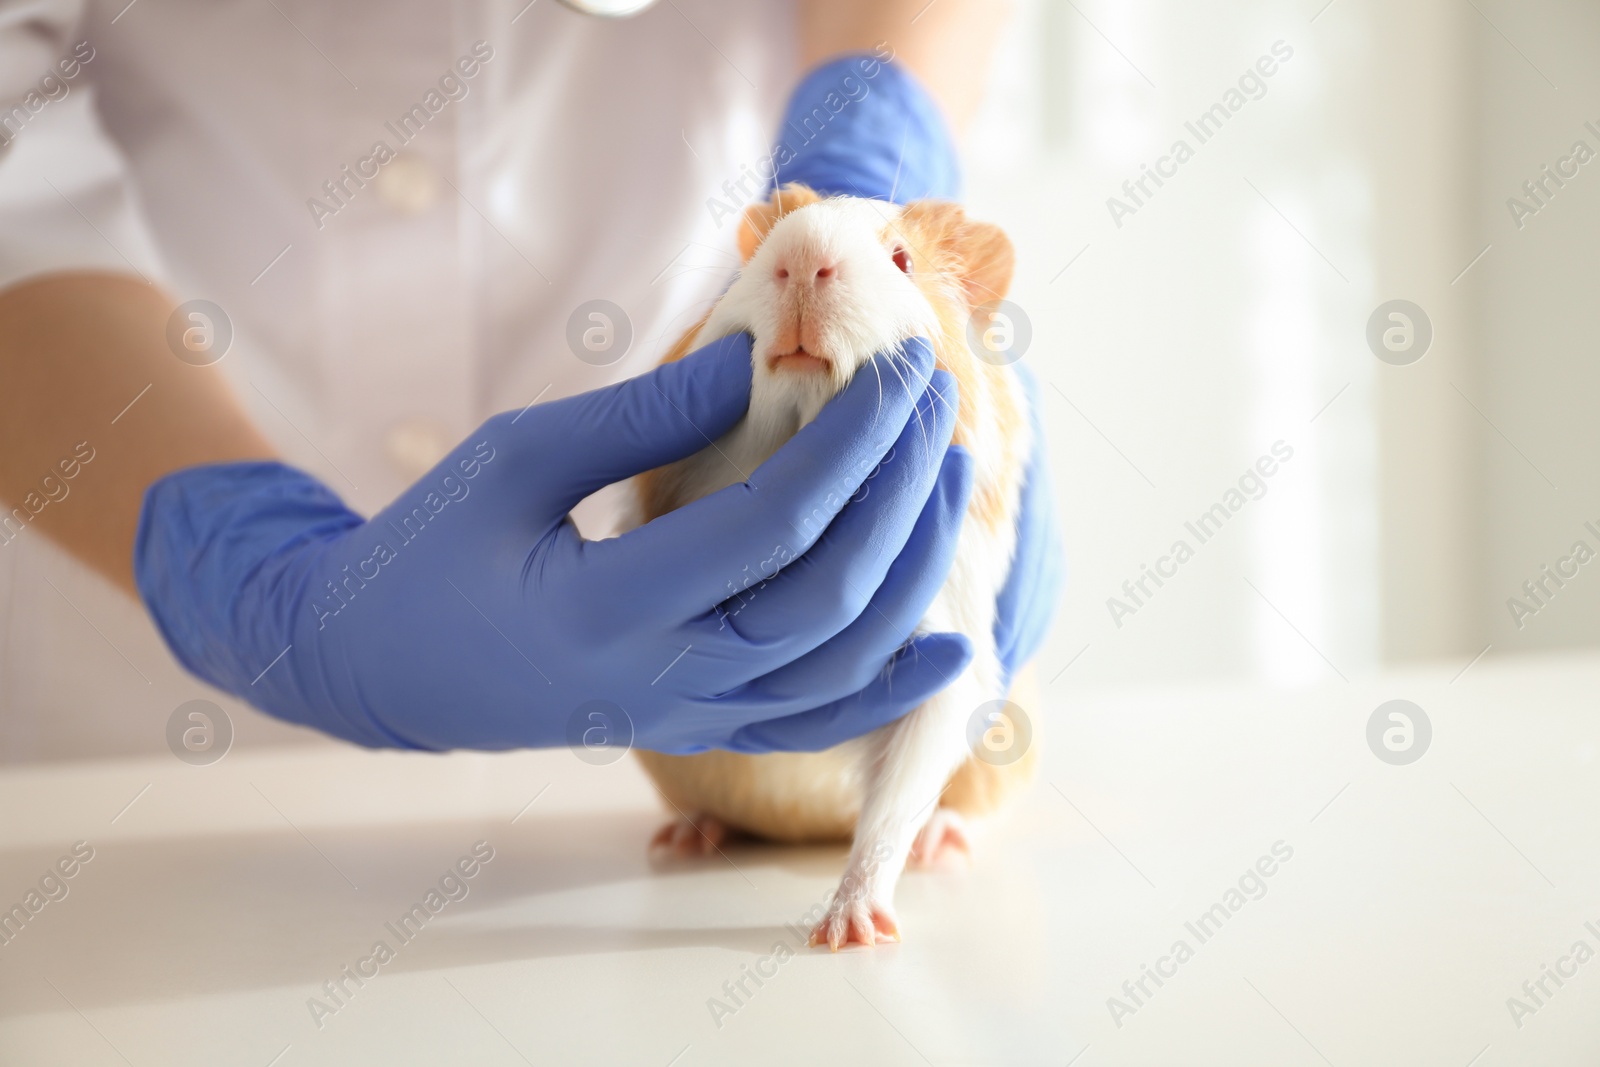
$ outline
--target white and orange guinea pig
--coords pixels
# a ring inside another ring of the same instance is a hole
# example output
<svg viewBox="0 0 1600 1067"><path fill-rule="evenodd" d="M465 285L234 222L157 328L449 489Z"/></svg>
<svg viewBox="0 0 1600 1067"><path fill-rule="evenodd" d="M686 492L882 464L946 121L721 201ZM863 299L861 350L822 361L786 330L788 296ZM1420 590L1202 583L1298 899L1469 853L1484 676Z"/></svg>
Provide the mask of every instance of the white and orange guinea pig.
<svg viewBox="0 0 1600 1067"><path fill-rule="evenodd" d="M807 188L790 185L748 210L739 231L742 271L707 317L675 346L666 361L739 330L752 335L753 383L748 414L712 447L635 479L639 524L739 481L806 424L874 356L919 335L931 339L937 362L959 382L959 412L953 440L973 454L975 480L951 572L920 626L923 631L963 632L976 650L971 663L941 693L891 725L824 752L749 755L723 751L684 756L637 753L659 790L686 819L665 826L652 845L684 853L708 852L734 830L781 842L853 841L845 875L813 930L812 943L832 947L900 938L891 901L906 862L930 864L947 850L967 851L963 817L989 813L1028 776L1033 752L1004 767L977 759L969 746L968 725L982 705L1007 696L993 638L996 597L1011 567L1022 477L1031 442L1024 396L1013 368L979 359L967 344L967 325L976 307L1003 298L1012 276L1012 243L998 227L968 220L959 205L932 200L901 205L848 197L822 198Z"/></svg>

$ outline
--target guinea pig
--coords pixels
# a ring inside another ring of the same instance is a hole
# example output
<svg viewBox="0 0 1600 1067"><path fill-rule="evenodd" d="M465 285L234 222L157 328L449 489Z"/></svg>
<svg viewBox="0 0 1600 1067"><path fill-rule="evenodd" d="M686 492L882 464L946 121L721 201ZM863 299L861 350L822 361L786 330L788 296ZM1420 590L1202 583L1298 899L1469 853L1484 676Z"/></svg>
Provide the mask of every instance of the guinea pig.
<svg viewBox="0 0 1600 1067"><path fill-rule="evenodd" d="M931 864L950 851L970 852L962 815L985 814L1027 778L1034 753L1003 767L974 758L967 729L982 705L1007 696L993 637L996 597L1011 567L1024 464L1031 445L1025 398L1013 367L978 358L966 340L974 311L1004 296L1013 275L1012 243L998 227L970 220L956 204L922 200L903 206L852 197L823 197L793 184L747 210L738 234L743 269L708 315L669 352L664 362L735 331L752 335L753 381L748 414L715 444L682 461L641 475L633 483L641 523L741 480L809 421L877 353L893 351L913 336L931 339L938 364L955 376L960 390L955 440L973 453L975 480L951 572L921 624L920 631L961 631L976 649L971 663L941 693L893 724L824 752L750 755L717 750L689 756L636 753L662 795L686 817L664 827L650 846L684 854L709 852L735 830L782 842L853 841L845 874L812 930L812 945L874 944L901 936L892 904L895 887L906 862ZM922 389L922 382L885 382L885 387Z"/></svg>

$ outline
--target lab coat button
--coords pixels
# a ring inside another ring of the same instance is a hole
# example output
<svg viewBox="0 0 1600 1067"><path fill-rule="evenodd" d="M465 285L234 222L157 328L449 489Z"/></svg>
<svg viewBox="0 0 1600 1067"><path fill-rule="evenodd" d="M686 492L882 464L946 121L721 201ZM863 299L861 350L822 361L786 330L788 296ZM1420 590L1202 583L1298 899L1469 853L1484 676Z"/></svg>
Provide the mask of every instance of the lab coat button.
<svg viewBox="0 0 1600 1067"><path fill-rule="evenodd" d="M401 421L390 428L385 437L385 451L395 470L410 482L418 479L447 454L455 442L447 428L435 420L418 417Z"/></svg>
<svg viewBox="0 0 1600 1067"><path fill-rule="evenodd" d="M440 194L441 180L439 174L428 161L413 153L401 152L381 168L376 179L376 188L379 200L396 213L409 216L421 214L433 206Z"/></svg>

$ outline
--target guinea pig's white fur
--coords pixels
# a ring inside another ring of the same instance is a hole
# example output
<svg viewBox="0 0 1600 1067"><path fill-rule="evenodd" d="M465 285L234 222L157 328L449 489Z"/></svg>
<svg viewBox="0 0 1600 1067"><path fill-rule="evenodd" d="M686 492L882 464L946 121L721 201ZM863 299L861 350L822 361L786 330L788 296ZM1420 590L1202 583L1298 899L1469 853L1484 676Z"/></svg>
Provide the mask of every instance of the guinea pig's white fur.
<svg viewBox="0 0 1600 1067"><path fill-rule="evenodd" d="M659 788L713 843L726 825L782 840L825 839L855 833L845 876L817 925L814 940L840 944L898 938L892 895L908 856L936 853L943 837L961 832L940 798L970 755L967 725L982 704L1006 696L993 638L995 599L1008 573L1014 549L1022 457L1027 455L1029 427L1019 385L1011 368L983 364L967 349L964 330L972 301L956 235L942 254L921 246L933 242L894 204L851 198L810 199L791 209L778 198L770 229L688 346L693 348L739 330L753 335L753 385L748 415L711 448L645 477L656 479L641 489L642 521L741 480L809 421L876 353L893 351L914 335L932 337L939 361L959 377L961 423L957 438L975 457L975 490L949 577L921 624L920 631L960 631L976 649L973 661L942 692L897 722L827 752L752 756L723 752L681 757L639 753ZM881 387L921 391L902 360ZM999 235L1005 254L1004 275L1009 282L1009 244ZM657 840L685 842L670 831Z"/></svg>
<svg viewBox="0 0 1600 1067"><path fill-rule="evenodd" d="M887 249L879 233L902 213L900 206L866 199L832 198L782 215L710 315L697 344L743 330L753 335L754 376L749 422L793 436L877 351L892 351L909 338L936 333L938 322L927 300L894 258L909 252L902 245ZM830 361L828 374L787 374L772 367L772 359L799 346ZM833 269L828 278L807 282L808 269ZM778 278L783 263L793 267L789 278Z"/></svg>

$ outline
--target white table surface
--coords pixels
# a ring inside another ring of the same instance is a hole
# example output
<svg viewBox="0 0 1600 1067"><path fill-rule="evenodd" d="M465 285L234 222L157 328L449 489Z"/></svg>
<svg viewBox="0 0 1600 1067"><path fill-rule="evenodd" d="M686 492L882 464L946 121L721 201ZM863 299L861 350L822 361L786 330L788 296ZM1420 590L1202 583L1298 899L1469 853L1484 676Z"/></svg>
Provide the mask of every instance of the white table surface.
<svg viewBox="0 0 1600 1067"><path fill-rule="evenodd" d="M566 752L435 757L326 748L237 753L200 769L171 758L53 766L0 772L0 908L13 905L76 840L88 840L95 855L0 953L0 1063L96 1065L607 1064L1182 1064L1484 1066L1600 1064L1600 959L1588 961L1518 1027L1505 1002L1580 939L1600 951L1600 859L1599 658L1497 662L1491 656L1451 684L1459 666L1297 692L1227 689L1054 695L1033 717L1044 758L1036 788L979 839L973 869L905 877L898 899L905 944L833 955L800 949L787 929L835 884L842 851L747 846L669 871L651 869L644 844L662 817L634 762L593 768ZM496 850L468 887L318 1028L306 1002L379 939L398 943L386 928L481 838ZM1366 748L1365 723L1377 704L1399 696L1418 702L1434 723L1431 750L1411 766L1387 766ZM1184 930L1280 839L1294 856L1204 945ZM1118 1027L1106 1001L1182 937L1195 954ZM707 1002L783 940L796 952L734 1012L715 1022Z"/></svg>

